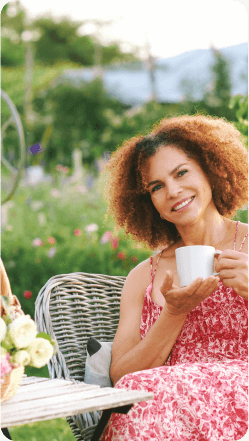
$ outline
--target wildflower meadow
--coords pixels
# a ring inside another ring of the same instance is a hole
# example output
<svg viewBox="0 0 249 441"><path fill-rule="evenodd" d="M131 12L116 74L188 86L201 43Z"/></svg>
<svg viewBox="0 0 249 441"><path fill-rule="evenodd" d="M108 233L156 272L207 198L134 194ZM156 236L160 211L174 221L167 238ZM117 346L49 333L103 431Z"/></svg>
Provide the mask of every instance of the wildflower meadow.
<svg viewBox="0 0 249 441"><path fill-rule="evenodd" d="M126 276L137 264L151 255L152 251L144 248L127 237L122 230L116 231L112 219L106 217L107 206L104 197L105 175L103 174L96 178L93 188L87 189L84 185L75 183L64 183L58 184L42 182L33 186L20 185L13 200L7 202L8 212L2 231L2 259L9 277L13 293L17 296L21 303L23 311L34 319L34 307L36 298L40 290L50 277L60 274L80 272L105 274Z"/></svg>

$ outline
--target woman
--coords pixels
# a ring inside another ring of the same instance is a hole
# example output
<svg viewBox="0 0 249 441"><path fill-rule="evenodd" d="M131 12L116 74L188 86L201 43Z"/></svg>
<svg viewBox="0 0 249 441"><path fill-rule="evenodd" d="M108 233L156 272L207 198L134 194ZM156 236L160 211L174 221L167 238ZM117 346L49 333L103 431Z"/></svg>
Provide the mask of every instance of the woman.
<svg viewBox="0 0 249 441"><path fill-rule="evenodd" d="M154 392L154 400L136 404L126 416L114 413L100 441L115 440L221 441L240 439L247 431L247 241L247 225L231 220L235 211L247 202L247 152L240 140L240 133L230 124L221 119L197 115L163 119L149 136L133 138L113 154L109 167L109 195L110 211L114 216L118 225L135 238L146 243L152 248L163 250L133 269L127 277L121 297L120 321L113 345L110 375L115 387L120 388L148 390ZM215 270L220 275L196 280L186 287L179 288L175 255L176 248L190 245L211 245L222 252L215 261Z"/></svg>

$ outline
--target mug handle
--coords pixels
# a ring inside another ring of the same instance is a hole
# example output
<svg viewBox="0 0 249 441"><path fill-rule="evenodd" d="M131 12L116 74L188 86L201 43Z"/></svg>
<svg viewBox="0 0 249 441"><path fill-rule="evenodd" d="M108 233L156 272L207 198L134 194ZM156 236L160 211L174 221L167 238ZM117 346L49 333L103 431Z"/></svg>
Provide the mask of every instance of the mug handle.
<svg viewBox="0 0 249 441"><path fill-rule="evenodd" d="M218 251L217 249L214 253L214 257L215 255L219 255L223 252L222 251ZM219 272L217 273L213 273L214 276L216 276L220 274Z"/></svg>

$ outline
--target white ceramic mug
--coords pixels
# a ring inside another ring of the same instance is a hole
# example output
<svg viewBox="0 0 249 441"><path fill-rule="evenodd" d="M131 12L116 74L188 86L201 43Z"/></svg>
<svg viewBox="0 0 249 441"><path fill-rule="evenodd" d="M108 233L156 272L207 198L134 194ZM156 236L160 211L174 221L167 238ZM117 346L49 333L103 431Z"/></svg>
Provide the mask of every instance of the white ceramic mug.
<svg viewBox="0 0 249 441"><path fill-rule="evenodd" d="M214 259L215 255L221 254L222 251L217 251L214 247L210 246L197 245L193 246L187 246L179 248L175 250L177 269L180 287L186 286L193 282L197 278L202 276L203 280L212 275L217 275L220 273L214 273Z"/></svg>

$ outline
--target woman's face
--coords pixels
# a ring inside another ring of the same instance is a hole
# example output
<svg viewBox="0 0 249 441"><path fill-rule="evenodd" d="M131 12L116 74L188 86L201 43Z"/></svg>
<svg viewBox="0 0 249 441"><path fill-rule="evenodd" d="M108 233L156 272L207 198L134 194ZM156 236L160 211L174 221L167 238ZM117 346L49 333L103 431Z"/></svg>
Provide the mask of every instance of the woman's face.
<svg viewBox="0 0 249 441"><path fill-rule="evenodd" d="M212 197L212 191L208 179L200 166L194 159L190 159L182 150L172 145L168 146L160 147L154 155L148 159L149 170L148 175L148 183L147 188L150 193L152 202L159 213L163 218L177 225L192 225L204 217L207 211L216 209Z"/></svg>

